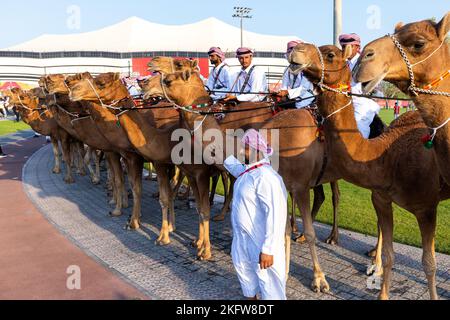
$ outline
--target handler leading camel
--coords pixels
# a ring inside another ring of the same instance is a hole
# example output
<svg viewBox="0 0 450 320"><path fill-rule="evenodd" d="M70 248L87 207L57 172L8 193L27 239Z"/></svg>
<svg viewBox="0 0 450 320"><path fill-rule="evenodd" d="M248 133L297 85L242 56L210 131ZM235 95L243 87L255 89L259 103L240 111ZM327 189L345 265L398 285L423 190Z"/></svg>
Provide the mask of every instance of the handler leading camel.
<svg viewBox="0 0 450 320"><path fill-rule="evenodd" d="M240 154L245 153L246 162L251 164L246 166L242 164L233 156L228 157L224 165L231 174L237 178L232 208L232 221L233 233L232 254L233 262L240 281L244 296L251 299L257 299L257 294L261 294L262 300L282 300L286 299L285 236L287 213L287 192L282 179L273 169L268 158L273 152L259 133L252 128L244 135L242 142L250 148L241 149ZM261 161L251 163L253 159Z"/></svg>

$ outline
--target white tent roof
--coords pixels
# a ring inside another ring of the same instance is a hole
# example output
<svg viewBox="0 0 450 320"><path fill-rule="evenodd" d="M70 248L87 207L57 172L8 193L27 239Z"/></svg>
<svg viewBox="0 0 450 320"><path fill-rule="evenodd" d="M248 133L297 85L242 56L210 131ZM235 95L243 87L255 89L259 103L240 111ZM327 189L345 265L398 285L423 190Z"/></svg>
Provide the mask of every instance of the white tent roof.
<svg viewBox="0 0 450 320"><path fill-rule="evenodd" d="M43 35L27 42L3 50L12 51L47 52L72 51L98 51L121 52L170 51L184 51L205 52L212 46L218 46L228 52L234 52L240 45L240 29L212 17L193 24L179 25L165 25L153 23L137 17L132 17L119 23L96 31L76 34L56 35ZM280 36L264 35L251 32L244 32L244 45L258 51L285 52L287 42L298 38L294 36Z"/></svg>

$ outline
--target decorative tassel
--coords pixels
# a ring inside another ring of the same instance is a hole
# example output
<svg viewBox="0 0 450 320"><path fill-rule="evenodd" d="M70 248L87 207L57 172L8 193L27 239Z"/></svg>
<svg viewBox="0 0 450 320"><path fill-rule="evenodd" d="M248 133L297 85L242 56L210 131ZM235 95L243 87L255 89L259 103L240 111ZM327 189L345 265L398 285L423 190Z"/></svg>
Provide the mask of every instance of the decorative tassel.
<svg viewBox="0 0 450 320"><path fill-rule="evenodd" d="M432 149L434 145L433 142L433 138L430 134L423 136L421 139L422 143L423 143L425 148L428 149Z"/></svg>

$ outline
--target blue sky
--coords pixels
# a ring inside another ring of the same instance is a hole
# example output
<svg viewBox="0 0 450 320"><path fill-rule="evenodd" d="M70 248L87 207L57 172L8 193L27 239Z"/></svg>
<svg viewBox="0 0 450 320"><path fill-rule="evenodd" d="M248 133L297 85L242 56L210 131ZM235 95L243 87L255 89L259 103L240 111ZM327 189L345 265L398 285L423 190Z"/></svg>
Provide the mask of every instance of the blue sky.
<svg viewBox="0 0 450 320"><path fill-rule="evenodd" d="M276 0L271 1L261 0L225 0L219 1L191 0L126 0L122 1L100 0L20 0L20 6L14 1L2 1L2 13L0 21L0 48L5 48L31 39L45 33L65 34L90 31L116 23L131 16L137 16L157 23L174 24L192 23L212 16L234 25L239 26L238 20L232 18L233 6L247 6L253 8L253 19L245 22L246 29L254 32L278 35L294 35L306 40L321 44L332 44L333 20L333 0ZM344 18L343 31L360 33L364 43L392 31L398 21L408 22L435 17L439 19L450 10L450 0L358 0L343 0L343 8ZM66 12L73 4L81 9L80 29L71 29L66 26L70 15Z"/></svg>

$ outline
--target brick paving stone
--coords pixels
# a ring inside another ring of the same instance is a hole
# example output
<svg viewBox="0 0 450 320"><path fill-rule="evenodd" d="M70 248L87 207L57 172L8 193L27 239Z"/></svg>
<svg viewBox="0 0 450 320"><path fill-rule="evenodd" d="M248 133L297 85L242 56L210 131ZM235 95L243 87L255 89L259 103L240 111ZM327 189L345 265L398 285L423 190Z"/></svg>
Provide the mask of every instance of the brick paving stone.
<svg viewBox="0 0 450 320"><path fill-rule="evenodd" d="M113 219L106 214L113 209L108 205L104 185L93 186L87 177L76 176L77 184L65 185L60 176L48 174L52 162L50 147L45 147L31 157L24 170L24 187L30 198L47 218L62 232L80 247L118 272L124 277L149 292L152 296L163 299L242 299L240 288L230 257L231 242L230 217L221 223L211 222L211 239L214 258L212 262L196 261L195 250L189 245L196 237L198 229L198 218L195 208L187 208L185 201L176 201L176 215L177 230L171 234L172 243L168 246L158 246L153 243L158 236L161 223L159 202L151 196L145 196L142 202L142 229L138 231L125 231L124 227L131 212L132 198L129 209L124 210L124 216ZM287 287L287 298L309 300L376 299L379 292L367 289L365 271L372 260L364 254L376 244L376 238L343 230L340 234L340 246L333 246L320 242L326 239L331 229L328 225L315 223L318 256L331 288L330 294L317 294L309 290L312 278L310 250L306 244L292 243L291 272ZM426 282L421 263L421 249L394 243L396 259L393 271L392 299L429 299ZM450 299L450 256L437 254L437 277L438 291L442 299ZM156 182L144 180L142 195L150 195L157 191ZM212 217L220 211L220 203L212 207Z"/></svg>

